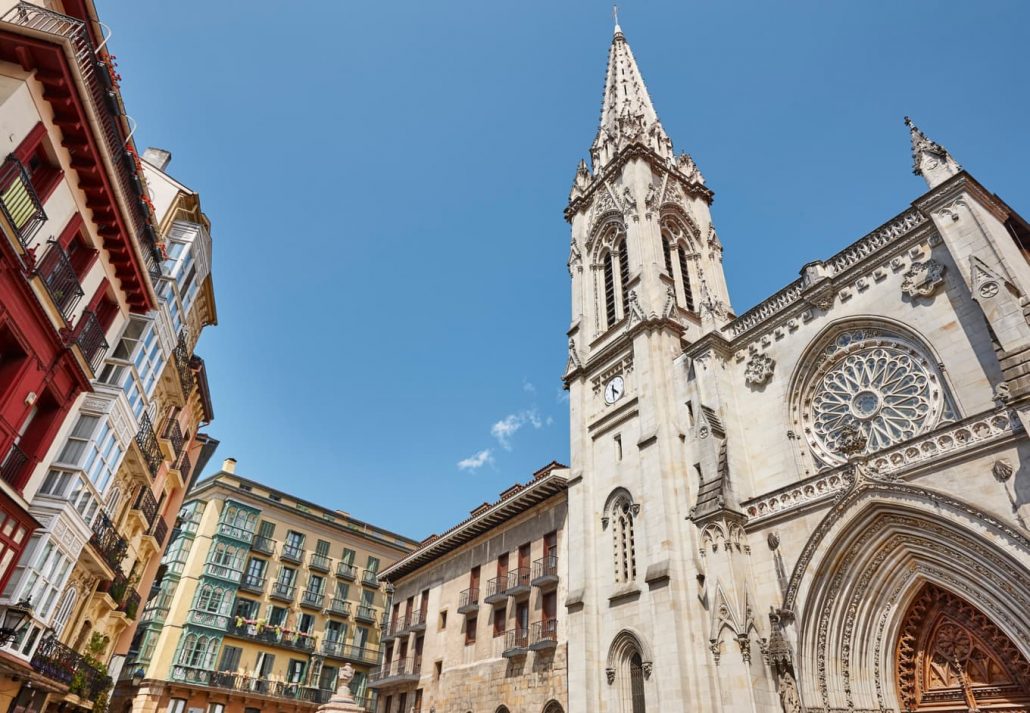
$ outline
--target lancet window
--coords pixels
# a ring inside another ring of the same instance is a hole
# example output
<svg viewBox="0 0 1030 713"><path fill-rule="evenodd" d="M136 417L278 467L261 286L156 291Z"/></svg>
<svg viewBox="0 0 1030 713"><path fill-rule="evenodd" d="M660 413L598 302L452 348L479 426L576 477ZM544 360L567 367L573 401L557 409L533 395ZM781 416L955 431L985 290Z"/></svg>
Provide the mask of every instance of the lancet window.
<svg viewBox="0 0 1030 713"><path fill-rule="evenodd" d="M694 277L691 273L688 257L693 253L689 241L688 234L682 223L672 216L665 216L661 222L662 244L666 270L673 280L677 301L680 306L689 311L695 311L694 282Z"/></svg>

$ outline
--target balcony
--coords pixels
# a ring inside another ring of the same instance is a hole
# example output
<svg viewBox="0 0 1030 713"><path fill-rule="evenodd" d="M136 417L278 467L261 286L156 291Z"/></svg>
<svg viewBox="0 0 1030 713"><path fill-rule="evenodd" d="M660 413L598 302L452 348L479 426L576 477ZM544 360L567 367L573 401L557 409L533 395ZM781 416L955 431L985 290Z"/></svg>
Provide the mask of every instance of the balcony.
<svg viewBox="0 0 1030 713"><path fill-rule="evenodd" d="M96 373L109 346L106 340L104 329L95 313L90 310L85 310L80 317L74 338L74 342L79 348L84 358L89 364L91 369Z"/></svg>
<svg viewBox="0 0 1030 713"><path fill-rule="evenodd" d="M427 612L424 608L412 612L409 616L407 630L414 632L424 631L426 627Z"/></svg>
<svg viewBox="0 0 1030 713"><path fill-rule="evenodd" d="M29 462L29 456L20 448L18 444L13 444L0 466L0 478L20 492L27 474L27 465Z"/></svg>
<svg viewBox="0 0 1030 713"><path fill-rule="evenodd" d="M421 672L421 656L416 656L397 659L374 669L369 676L369 688L380 688L393 685L418 682Z"/></svg>
<svg viewBox="0 0 1030 713"><path fill-rule="evenodd" d="M324 593L315 591L305 590L302 592L300 606L320 610L322 610L325 598Z"/></svg>
<svg viewBox="0 0 1030 713"><path fill-rule="evenodd" d="M33 236L47 219L40 200L32 184L25 166L15 156L9 156L0 167L0 211L14 230L22 247L27 248Z"/></svg>
<svg viewBox="0 0 1030 713"><path fill-rule="evenodd" d="M379 582L377 572L365 569L367 570L363 570L361 581L362 585L377 588L379 587Z"/></svg>
<svg viewBox="0 0 1030 713"><path fill-rule="evenodd" d="M355 620L362 621L368 623L375 623L376 619L375 611L372 607L364 605L358 605L355 614Z"/></svg>
<svg viewBox="0 0 1030 713"><path fill-rule="evenodd" d="M351 603L341 599L334 598L330 600L329 605L326 610L327 613L343 617L348 617L351 613Z"/></svg>
<svg viewBox="0 0 1030 713"><path fill-rule="evenodd" d="M280 699L300 701L317 704L323 704L327 702L334 692L329 690L308 687L295 683L289 683L281 681L273 681L266 677L255 677L240 672L214 671L209 674L207 683L210 687L247 694L255 694Z"/></svg>
<svg viewBox="0 0 1030 713"><path fill-rule="evenodd" d="M188 623L222 631L226 629L229 625L230 615L193 609L188 613Z"/></svg>
<svg viewBox="0 0 1030 713"><path fill-rule="evenodd" d="M530 644L529 648L534 651L552 649L557 646L557 622L556 618L533 623L530 628Z"/></svg>
<svg viewBox="0 0 1030 713"><path fill-rule="evenodd" d="M531 582L532 586L545 589L555 586L558 581L558 560L556 555L552 555L539 559L534 562Z"/></svg>
<svg viewBox="0 0 1030 713"><path fill-rule="evenodd" d="M152 622L156 624L160 624L164 623L170 609L172 599L172 595L166 592L163 592L154 597L147 602L141 617L141 623Z"/></svg>
<svg viewBox="0 0 1030 713"><path fill-rule="evenodd" d="M353 565L346 562L338 562L336 570L336 576L340 578L352 581L356 580L356 569Z"/></svg>
<svg viewBox="0 0 1030 713"><path fill-rule="evenodd" d="M513 658L523 656L527 653L529 646L529 633L527 629L517 628L505 632L505 636L504 648L501 655L506 658Z"/></svg>
<svg viewBox="0 0 1030 713"><path fill-rule="evenodd" d="M253 539L251 546L252 551L261 554L272 556L275 552L275 541L267 537L256 535Z"/></svg>
<svg viewBox="0 0 1030 713"><path fill-rule="evenodd" d="M531 588L530 584L531 578L531 572L530 567L520 567L508 573L508 578L506 588L504 593L510 597L518 597L529 593Z"/></svg>
<svg viewBox="0 0 1030 713"><path fill-rule="evenodd" d="M182 451L184 444L184 437L178 422L175 418L170 418L166 424L160 440L160 446L167 460L174 462Z"/></svg>
<svg viewBox="0 0 1030 713"><path fill-rule="evenodd" d="M371 664L377 662L379 657L379 653L378 649L361 646L349 645L339 641L325 641L321 648L322 653L326 656L360 664Z"/></svg>
<svg viewBox="0 0 1030 713"><path fill-rule="evenodd" d="M184 329L179 334L176 346L173 352L177 374L180 386L182 390L184 399L188 399L193 390L195 382L195 377L193 371L190 366L190 356L186 341L186 333Z"/></svg>
<svg viewBox="0 0 1030 713"><path fill-rule="evenodd" d="M242 576L242 571L238 570L213 562L209 562L204 564L203 574L208 576L213 577L234 583L238 583Z"/></svg>
<svg viewBox="0 0 1030 713"><path fill-rule="evenodd" d="M168 524L162 519L158 519L153 525L151 533L157 544L159 552L164 545L168 534Z"/></svg>
<svg viewBox="0 0 1030 713"><path fill-rule="evenodd" d="M92 528L92 533L89 543L102 560L112 571L116 572L120 570L121 562L125 558L128 546L127 542L120 536L114 528L113 524L105 513L99 512L94 521Z"/></svg>
<svg viewBox="0 0 1030 713"><path fill-rule="evenodd" d="M197 667L193 667L179 664L172 665L171 678L174 681L197 685L208 685L213 672L211 670Z"/></svg>
<svg viewBox="0 0 1030 713"><path fill-rule="evenodd" d="M280 556L282 560L293 562L299 564L303 562L305 550L299 546L287 544L284 544Z"/></svg>
<svg viewBox="0 0 1030 713"><path fill-rule="evenodd" d="M161 452L155 432L148 413L144 412L140 422L140 428L135 437L135 441L152 478L156 477L157 472L163 460L163 456Z"/></svg>
<svg viewBox="0 0 1030 713"><path fill-rule="evenodd" d="M316 553L312 553L309 562L309 568L315 570L325 572L330 572L333 563L329 557Z"/></svg>
<svg viewBox="0 0 1030 713"><path fill-rule="evenodd" d="M272 583L272 587L269 596L283 601L292 602L296 590L295 586L276 581Z"/></svg>
<svg viewBox="0 0 1030 713"><path fill-rule="evenodd" d="M459 601L457 611L460 614L465 615L477 612L480 606L479 596L480 592L478 587L474 587L462 591L459 596Z"/></svg>
<svg viewBox="0 0 1030 713"><path fill-rule="evenodd" d="M240 585L240 589L254 593L262 593L264 590L267 578L251 574L246 574L241 578Z"/></svg>
<svg viewBox="0 0 1030 713"><path fill-rule="evenodd" d="M508 581L508 574L491 579L487 583L485 602L491 605L504 602L507 598L506 590Z"/></svg>
<svg viewBox="0 0 1030 713"><path fill-rule="evenodd" d="M86 701L93 702L111 687L112 681L110 677L90 663L81 655L49 635L40 642L31 660L31 666L44 677L69 687L69 693L73 693Z"/></svg>
<svg viewBox="0 0 1030 713"><path fill-rule="evenodd" d="M396 615L388 620L384 614L382 639L386 640L398 637L408 628L408 618L406 615L398 616Z"/></svg>
<svg viewBox="0 0 1030 713"><path fill-rule="evenodd" d="M246 544L250 544L253 538L253 532L224 522L219 522L217 528L217 534L222 536L227 537Z"/></svg>
<svg viewBox="0 0 1030 713"><path fill-rule="evenodd" d="M272 625L250 622L238 618L228 622L226 629L227 634L237 637L298 650L306 652L313 652L317 649L318 638L308 634L299 632L288 632Z"/></svg>
<svg viewBox="0 0 1030 713"><path fill-rule="evenodd" d="M158 503L149 487L143 487L138 496L133 507L142 517L148 530L153 524L157 516Z"/></svg>
<svg viewBox="0 0 1030 713"><path fill-rule="evenodd" d="M48 293L60 312L65 321L70 320L76 306L83 296L84 292L68 254L59 242L51 240L47 251L36 267L35 273L42 281Z"/></svg>

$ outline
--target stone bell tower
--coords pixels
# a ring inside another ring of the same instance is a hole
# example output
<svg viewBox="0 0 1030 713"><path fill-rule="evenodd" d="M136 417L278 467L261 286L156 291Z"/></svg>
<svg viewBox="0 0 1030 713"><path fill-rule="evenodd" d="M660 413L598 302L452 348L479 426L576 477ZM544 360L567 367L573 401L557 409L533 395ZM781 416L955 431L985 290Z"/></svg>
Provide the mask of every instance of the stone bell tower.
<svg viewBox="0 0 1030 713"><path fill-rule="evenodd" d="M704 668L708 626L687 603L699 598L696 527L689 520L699 487L716 473L719 461L717 384L708 385L713 394L699 397L681 355L685 346L733 320L722 264L722 248L709 211L713 195L692 157L676 153L656 113L625 35L617 24L609 52L599 129L590 151L590 165L579 163L565 214L573 232L568 265L572 283L572 317L565 382L570 394L572 468L569 495L569 562L569 704L571 713L707 708L712 698Z"/></svg>

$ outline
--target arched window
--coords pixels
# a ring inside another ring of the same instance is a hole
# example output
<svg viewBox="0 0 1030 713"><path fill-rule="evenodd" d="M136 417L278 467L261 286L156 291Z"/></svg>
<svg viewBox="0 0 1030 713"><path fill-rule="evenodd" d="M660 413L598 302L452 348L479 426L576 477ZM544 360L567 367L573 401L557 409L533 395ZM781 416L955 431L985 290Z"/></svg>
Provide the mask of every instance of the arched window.
<svg viewBox="0 0 1030 713"><path fill-rule="evenodd" d="M691 277L687 257L690 252L689 234L678 220L670 216L666 216L661 222L661 231L667 272L674 279L676 286L677 299L680 305L689 311L695 311L696 308ZM677 276L673 269L673 250L676 254L676 261L680 272Z"/></svg>
<svg viewBox="0 0 1030 713"><path fill-rule="evenodd" d="M665 266L666 271L670 277L674 276L671 252L672 254L671 244L664 230L662 232L662 244Z"/></svg>
<svg viewBox="0 0 1030 713"><path fill-rule="evenodd" d="M610 525L612 530L614 577L616 582L625 583L634 581L636 574L634 519L639 507L634 504L628 492L623 489L618 489L609 499L603 523L606 527Z"/></svg>
<svg viewBox="0 0 1030 713"><path fill-rule="evenodd" d="M635 652L630 658L629 662L631 707L630 708L631 713L646 713L644 686L644 682L643 663L640 654Z"/></svg>
<svg viewBox="0 0 1030 713"><path fill-rule="evenodd" d="M614 254L608 251L603 258L604 282L605 310L606 318L606 328L611 328L617 321L617 312L614 279Z"/></svg>
<svg viewBox="0 0 1030 713"><path fill-rule="evenodd" d="M653 659L637 634L626 628L615 636L610 647L607 662L607 673L609 685L614 687L613 693L618 703L614 708L619 713L646 713L645 681L650 676Z"/></svg>
<svg viewBox="0 0 1030 713"><path fill-rule="evenodd" d="M624 238L617 247L619 263L621 295L624 317L627 310L628 298L629 264L628 247L627 242Z"/></svg>
<svg viewBox="0 0 1030 713"><path fill-rule="evenodd" d="M682 289L684 301L684 307L691 312L695 311L695 305L693 293L686 255L685 246L681 243L677 250L678 255L680 270Z"/></svg>
<svg viewBox="0 0 1030 713"><path fill-rule="evenodd" d="M112 520L116 520L121 498L121 489L116 485L111 490L107 498L106 510L109 516Z"/></svg>
<svg viewBox="0 0 1030 713"><path fill-rule="evenodd" d="M73 610L77 597L78 593L76 589L71 587L66 590L57 610L52 626L55 637L60 638Z"/></svg>

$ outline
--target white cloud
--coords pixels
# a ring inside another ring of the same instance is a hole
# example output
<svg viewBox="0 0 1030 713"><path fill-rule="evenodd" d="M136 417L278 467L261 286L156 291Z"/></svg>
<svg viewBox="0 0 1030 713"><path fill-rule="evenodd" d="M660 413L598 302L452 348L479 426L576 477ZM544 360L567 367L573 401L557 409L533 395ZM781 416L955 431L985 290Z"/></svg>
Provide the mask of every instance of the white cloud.
<svg viewBox="0 0 1030 713"><path fill-rule="evenodd" d="M484 449L458 462L457 467L461 470L474 471L489 463L493 462L492 449Z"/></svg>
<svg viewBox="0 0 1030 713"><path fill-rule="evenodd" d="M527 379L524 378L522 387L525 392L530 393L536 393L536 388L534 384Z"/></svg>
<svg viewBox="0 0 1030 713"><path fill-rule="evenodd" d="M527 424L536 429L542 428L544 423L535 409L531 409L511 414L493 424L490 431L492 435L505 450L512 450L511 438Z"/></svg>

